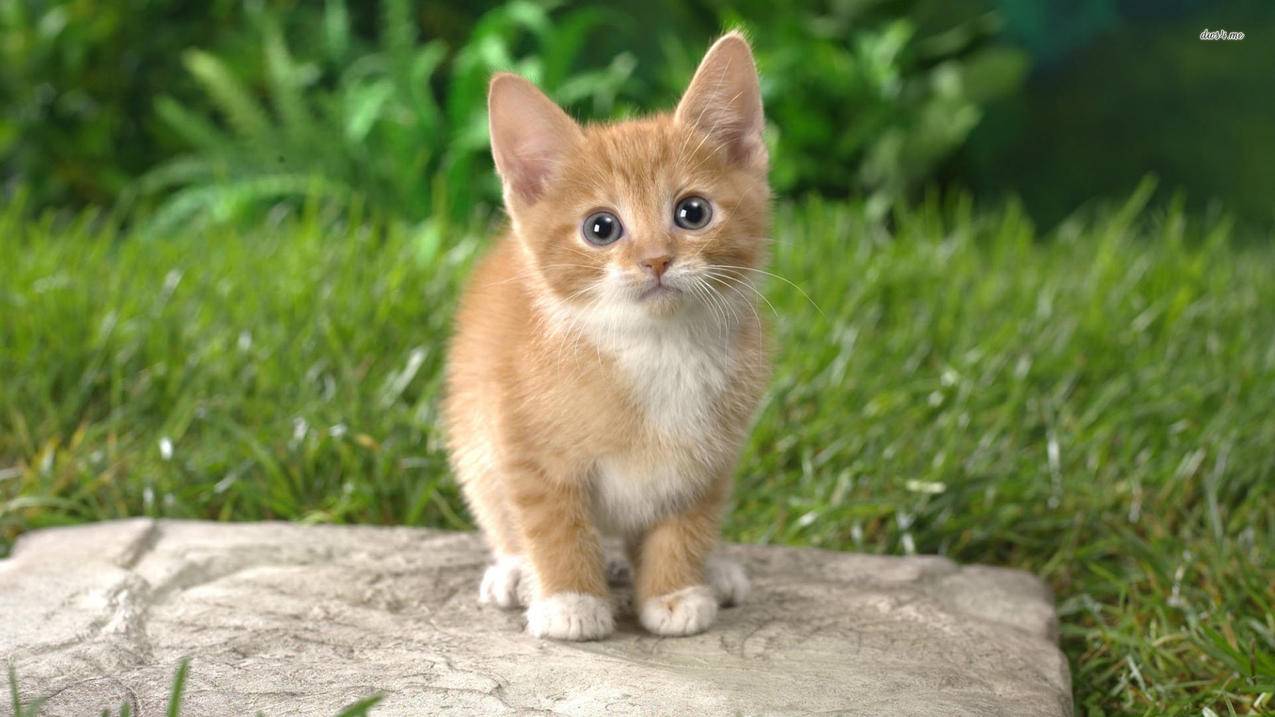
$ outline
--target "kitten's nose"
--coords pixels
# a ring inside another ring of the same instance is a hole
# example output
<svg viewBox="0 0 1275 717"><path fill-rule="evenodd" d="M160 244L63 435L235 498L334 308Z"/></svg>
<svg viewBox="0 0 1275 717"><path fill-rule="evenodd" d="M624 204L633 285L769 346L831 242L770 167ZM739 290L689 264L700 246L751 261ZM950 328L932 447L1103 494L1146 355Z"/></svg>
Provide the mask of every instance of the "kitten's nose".
<svg viewBox="0 0 1275 717"><path fill-rule="evenodd" d="M640 260L639 264L652 273L657 280L661 278L671 263L672 257L668 255L658 255L660 256L648 257Z"/></svg>

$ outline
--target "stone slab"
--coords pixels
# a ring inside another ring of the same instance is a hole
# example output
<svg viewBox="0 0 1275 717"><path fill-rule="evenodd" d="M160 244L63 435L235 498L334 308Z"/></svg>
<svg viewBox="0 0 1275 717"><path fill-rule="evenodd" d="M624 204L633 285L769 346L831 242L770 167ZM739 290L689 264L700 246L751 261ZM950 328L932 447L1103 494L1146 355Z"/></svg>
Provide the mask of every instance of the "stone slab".
<svg viewBox="0 0 1275 717"><path fill-rule="evenodd" d="M377 692L385 696L373 715L550 713L568 715L844 714L1061 716L1073 713L1067 661L1056 646L1056 619L1051 597L1042 582L1025 573L982 566L961 567L941 557L884 557L766 546L726 546L725 551L746 566L754 589L744 606L724 610L710 632L689 638L658 638L645 633L622 605L617 634L605 641L573 644L538 641L522 633L522 614L477 606L477 588L486 557L478 535L420 529L259 523L233 524L138 519L32 532L21 537L10 560L0 561L0 659L12 662L24 697L47 696L41 715L88 715L130 704L134 715L163 715L174 670L184 656L192 659L182 714L192 717L239 715L334 715L344 706Z"/></svg>

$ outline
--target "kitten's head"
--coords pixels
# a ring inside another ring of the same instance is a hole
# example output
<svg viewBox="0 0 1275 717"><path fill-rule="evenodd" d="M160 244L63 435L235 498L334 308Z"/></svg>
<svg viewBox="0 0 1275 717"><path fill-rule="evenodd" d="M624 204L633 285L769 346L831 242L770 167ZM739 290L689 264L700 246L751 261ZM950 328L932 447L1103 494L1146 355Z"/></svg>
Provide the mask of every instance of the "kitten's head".
<svg viewBox="0 0 1275 717"><path fill-rule="evenodd" d="M763 112L755 65L747 42L737 32L724 36L710 49L673 114L582 128L529 82L515 75L497 74L490 86L489 111L493 154L503 182L505 204L529 265L527 271L558 305L576 313L605 312L608 316L667 317L694 308L725 316L725 309L752 298L751 280L765 259L769 195Z"/></svg>

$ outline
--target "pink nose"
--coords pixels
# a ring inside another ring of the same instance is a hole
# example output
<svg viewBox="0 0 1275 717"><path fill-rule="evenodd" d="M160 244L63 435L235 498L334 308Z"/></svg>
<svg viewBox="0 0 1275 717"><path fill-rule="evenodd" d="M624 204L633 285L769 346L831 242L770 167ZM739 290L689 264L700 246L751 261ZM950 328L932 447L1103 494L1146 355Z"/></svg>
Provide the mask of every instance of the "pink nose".
<svg viewBox="0 0 1275 717"><path fill-rule="evenodd" d="M644 258L639 263L653 274L657 280L661 278L671 263L672 257L665 255L660 256Z"/></svg>

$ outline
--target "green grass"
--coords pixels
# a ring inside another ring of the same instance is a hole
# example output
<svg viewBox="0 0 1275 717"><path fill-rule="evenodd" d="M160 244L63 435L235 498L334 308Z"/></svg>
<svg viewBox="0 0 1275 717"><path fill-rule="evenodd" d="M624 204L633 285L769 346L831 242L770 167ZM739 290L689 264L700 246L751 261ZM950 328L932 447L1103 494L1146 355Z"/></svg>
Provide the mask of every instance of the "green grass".
<svg viewBox="0 0 1275 717"><path fill-rule="evenodd" d="M1242 714L1270 710L1275 662L1275 244L1236 242L1223 222L1191 222L1177 210L1143 211L1144 190L1126 204L1083 214L1041 237L1015 205L977 212L964 199L932 200L875 225L852 207L814 203L779 208L774 268L811 296L777 280L767 287L780 348L776 377L742 464L730 538L888 553L929 552L1034 571L1057 592L1079 711L1088 714ZM155 242L117 232L106 222L37 220L11 205L0 216L0 548L27 529L130 515L413 524L465 528L469 522L448 473L436 421L444 344L460 279L482 245L481 232L418 235L357 220L344 225L312 210L271 224Z"/></svg>

